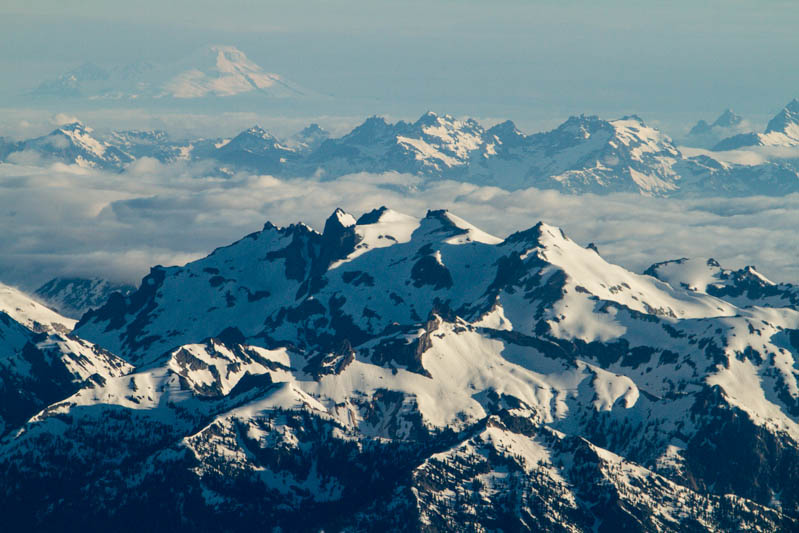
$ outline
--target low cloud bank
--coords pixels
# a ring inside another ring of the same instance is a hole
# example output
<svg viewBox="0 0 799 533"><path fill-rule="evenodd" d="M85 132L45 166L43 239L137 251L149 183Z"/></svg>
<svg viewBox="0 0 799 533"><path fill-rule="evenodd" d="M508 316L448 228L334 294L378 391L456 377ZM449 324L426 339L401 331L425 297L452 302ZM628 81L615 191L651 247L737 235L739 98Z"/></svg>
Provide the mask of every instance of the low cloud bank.
<svg viewBox="0 0 799 533"><path fill-rule="evenodd" d="M241 175L226 179L211 176L201 167L161 164L153 160L142 160L122 174L110 174L62 165L43 167L0 163L0 281L32 289L51 277L63 275L98 276L116 281L137 282L153 264L182 264L260 229L267 219L280 226L301 220L320 230L326 217L338 206L356 215L382 205L420 217L429 209L446 208L500 238L542 220L560 227L580 244L595 243L604 257L639 272L655 261L683 257L714 257L730 269L752 264L775 281L799 282L799 245L795 231L799 206L799 194L782 197L658 199L629 194L576 196L534 189L511 191L450 181L423 183L418 177L400 174L353 174L330 182L315 178L280 180L271 176Z"/></svg>

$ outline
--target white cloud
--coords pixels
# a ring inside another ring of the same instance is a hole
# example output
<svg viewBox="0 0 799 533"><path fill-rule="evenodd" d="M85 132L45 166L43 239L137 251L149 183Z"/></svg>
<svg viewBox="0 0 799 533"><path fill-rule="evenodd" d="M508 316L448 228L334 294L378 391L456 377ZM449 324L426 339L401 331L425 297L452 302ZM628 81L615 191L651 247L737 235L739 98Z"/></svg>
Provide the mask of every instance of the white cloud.
<svg viewBox="0 0 799 533"><path fill-rule="evenodd" d="M13 152L6 157L8 162L20 165L25 165L38 166L43 165L44 161L40 153L33 150L21 150L23 151Z"/></svg>
<svg viewBox="0 0 799 533"><path fill-rule="evenodd" d="M154 264L181 264L260 229L267 219L281 226L301 220L320 230L326 217L339 206L357 215L383 204L419 217L429 209L446 208L499 237L531 226L541 219L558 226L581 244L595 242L605 257L639 272L655 261L687 256L715 258L730 268L753 264L772 280L799 281L799 252L795 234L795 215L799 210L799 194L777 197L686 199L657 199L625 194L573 196L533 189L512 192L451 181L423 184L418 177L400 174L353 174L330 182L315 178L280 180L270 176L238 175L227 180L208 176L202 169L183 165L167 165L144 160L123 174L105 173L61 165L47 168L0 163L0 274L0 280L32 288L54 275L98 275L116 280L137 281Z"/></svg>
<svg viewBox="0 0 799 533"><path fill-rule="evenodd" d="M74 123L80 121L76 116L64 113L57 113L51 117L50 122L53 126L61 126Z"/></svg>
<svg viewBox="0 0 799 533"><path fill-rule="evenodd" d="M770 161L778 162L783 159L799 159L799 146L754 146L725 151L715 151L699 148L680 146L679 149L685 156L690 157L701 155L705 155L717 160L734 164L754 166Z"/></svg>

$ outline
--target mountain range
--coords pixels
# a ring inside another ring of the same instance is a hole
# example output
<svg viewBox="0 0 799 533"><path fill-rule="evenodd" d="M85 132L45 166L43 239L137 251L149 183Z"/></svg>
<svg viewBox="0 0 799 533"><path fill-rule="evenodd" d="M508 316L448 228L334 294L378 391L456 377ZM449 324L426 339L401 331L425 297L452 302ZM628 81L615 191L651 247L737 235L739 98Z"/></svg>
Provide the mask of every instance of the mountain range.
<svg viewBox="0 0 799 533"><path fill-rule="evenodd" d="M799 99L794 99L769 121L763 133L752 132L735 135L722 140L712 149L716 151L732 150L756 146L775 147L794 147L799 146Z"/></svg>
<svg viewBox="0 0 799 533"><path fill-rule="evenodd" d="M524 188L556 189L568 193L605 193L627 192L653 196L712 196L781 195L799 191L799 166L795 159L776 159L754 164L735 164L706 150L702 155L686 156L667 135L649 126L636 115L608 121L594 116L573 116L552 131L527 135L519 131L510 120L486 129L473 119L461 120L428 112L414 122L390 122L374 116L344 135L335 139L314 123L290 139L281 140L256 125L231 138L172 140L164 131L116 131L100 137L81 122L61 126L46 136L22 141L0 141L0 156L14 162L20 153L33 153L38 159L120 172L137 159L148 157L168 164L179 161L208 163L221 177L243 172L271 174L282 178L317 176L329 180L352 173L406 173L420 176L425 180L455 180L512 190ZM790 147L794 133L799 130L799 104L793 101L770 122L766 134L754 134L761 143L779 141ZM739 120L731 111L717 120L729 125ZM733 147L730 140L720 142L716 149Z"/></svg>
<svg viewBox="0 0 799 533"><path fill-rule="evenodd" d="M2 393L22 400L1 403L0 512L11 530L338 531L795 531L799 526L799 287L770 281L753 267L730 271L711 258L660 261L639 275L605 261L595 248L580 246L558 228L542 222L502 239L490 235L450 212L435 209L420 219L382 207L356 217L336 209L320 233L301 223L281 228L267 222L262 229L185 266L153 267L134 292L113 294L74 323L10 288L0 291ZM447 154L455 161L460 147L478 145L475 124L462 124ZM598 122L585 132L580 118L561 131L563 144L607 126ZM638 119L626 119L603 135L640 127ZM385 124L373 119L367 138L374 138ZM670 153L647 149L639 157L667 157ZM497 142L494 151L514 148Z"/></svg>

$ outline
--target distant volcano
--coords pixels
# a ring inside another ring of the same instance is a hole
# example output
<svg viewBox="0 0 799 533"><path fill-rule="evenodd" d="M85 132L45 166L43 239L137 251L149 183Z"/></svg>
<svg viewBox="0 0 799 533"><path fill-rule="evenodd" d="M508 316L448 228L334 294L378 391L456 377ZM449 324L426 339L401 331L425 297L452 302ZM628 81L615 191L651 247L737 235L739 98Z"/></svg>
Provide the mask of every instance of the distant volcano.
<svg viewBox="0 0 799 533"><path fill-rule="evenodd" d="M39 97L78 98L118 100L131 100L145 98L162 98L195 99L213 97L226 97L251 93L260 94L273 98L292 98L306 96L310 92L277 74L267 72L234 46L213 45L204 47L183 60L172 64L160 65L144 62L106 68L90 63L86 63L54 79L43 82L29 94Z"/></svg>

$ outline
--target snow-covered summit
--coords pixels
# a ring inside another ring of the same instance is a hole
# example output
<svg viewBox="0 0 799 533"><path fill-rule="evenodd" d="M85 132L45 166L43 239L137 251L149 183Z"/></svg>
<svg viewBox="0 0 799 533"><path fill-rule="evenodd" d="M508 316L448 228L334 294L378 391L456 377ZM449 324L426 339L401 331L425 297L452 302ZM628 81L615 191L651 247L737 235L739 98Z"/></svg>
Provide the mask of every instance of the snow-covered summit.
<svg viewBox="0 0 799 533"><path fill-rule="evenodd" d="M40 98L76 98L126 100L140 100L145 98L187 100L218 98L255 94L271 98L294 98L306 95L307 91L276 73L268 72L250 59L238 47L227 45L208 45L174 64L157 64L141 62L104 68L91 64L85 64L54 79L43 82L30 94Z"/></svg>
<svg viewBox="0 0 799 533"><path fill-rule="evenodd" d="M320 232L300 223L281 228L272 224L185 266L154 267L133 294L117 294L81 319L71 337L88 339L128 360L127 366L91 379L34 414L0 445L0 491L14 504L3 509L7 523L18 524L37 516L74 522L74 509L105 525L102 509L127 508L159 520L190 500L193 511L182 518L194 528L197 516L221 518L232 528L403 530L435 524L445 531L467 519L479 529L682 531L688 522L698 531L796 529L799 500L793 473L799 465L799 312L792 301L778 298L746 304L755 285L765 292L776 286L751 268L730 274L711 260L664 262L642 276L606 261L595 249L583 247L555 226L541 222L503 239L491 236L447 210L431 210L419 219L381 206L356 217L336 208ZM637 119L626 119L625 130L643 129ZM477 514L464 514L464 500Z"/></svg>
<svg viewBox="0 0 799 533"><path fill-rule="evenodd" d="M278 343L284 342L327 349L346 338L353 346L377 334L391 323L410 324L443 306L454 311L469 309L469 318L483 305L490 306L506 284L520 283L520 279L558 271L564 287L579 285L585 292L576 292L573 297L593 309L592 297L610 301L633 310L678 318L728 316L736 314L735 308L717 298L676 290L647 276L640 276L608 263L593 250L576 245L558 229L542 224L504 239L491 236L452 213L435 209L419 220L382 207L357 219L338 208L328 219L321 234L300 224L281 229L268 223L263 230L184 267L154 268L137 292L117 299L83 317L77 328L78 333L138 362L151 359L183 342L213 336L226 327L237 327L246 337L264 335ZM313 335L297 337L286 321L289 316L305 317L320 314ZM370 294L368 318L354 319L363 313L359 293L365 290ZM133 321L145 342L135 341L123 323ZM507 261L519 265L510 278L499 266ZM596 335L581 327L568 335ZM341 312L353 318L341 322L337 317ZM574 314L575 325L585 318ZM264 330L264 320L272 326ZM570 327L563 321L558 328ZM263 258L256 263L249 257Z"/></svg>
<svg viewBox="0 0 799 533"><path fill-rule="evenodd" d="M13 160L14 152L34 151L44 160L121 171L139 158L152 158L165 163L184 161L212 167L218 175L229 176L238 172L262 173L288 178L313 176L330 179L361 172L414 174L425 180L455 180L512 190L524 188L556 189L571 194L628 192L651 196L786 194L799 190L799 169L789 161L768 161L755 164L735 164L706 152L691 156L684 155L666 135L634 115L608 121L595 116L572 116L554 130L527 135L508 120L486 130L474 119L460 119L428 112L412 122L400 121L393 123L374 115L342 137L331 137L316 124L293 136L282 140L259 126L250 127L231 138L172 140L163 131L114 131L102 137L81 123L63 126L47 136L26 141L0 143L0 156Z"/></svg>
<svg viewBox="0 0 799 533"><path fill-rule="evenodd" d="M784 134L788 137L799 140L799 99L795 98L790 102L774 117L769 122L765 130L765 134L773 133L775 132Z"/></svg>
<svg viewBox="0 0 799 533"><path fill-rule="evenodd" d="M678 176L672 167L682 156L667 136L648 126L638 117L632 116L610 121L586 115L572 117L552 131L521 137L511 124L503 125L503 132L507 140L497 135L496 129L491 133L499 143L492 151L497 153L478 162L473 171L483 181L502 186L509 180L514 188L528 186L559 189L571 192L632 191L652 195L666 194L678 188Z"/></svg>
<svg viewBox="0 0 799 533"><path fill-rule="evenodd" d="M486 130L473 119L463 120L428 112L412 123L401 121L391 124L381 117L372 117L340 139L328 139L305 160L299 162L300 174L322 169L329 178L360 171L375 172L395 171L418 174L434 179L455 179L512 188L530 187L557 188L572 192L632 191L655 195L671 193L677 189L679 177L672 167L682 156L668 137L633 116L611 121L586 116L572 117L554 131L529 135L522 134L510 120Z"/></svg>
<svg viewBox="0 0 799 533"><path fill-rule="evenodd" d="M292 148L285 145L269 132L256 125L240 133L211 152L210 156L221 162L248 169L264 172L277 173L285 166L288 161L293 161L298 157L298 153Z"/></svg>
<svg viewBox="0 0 799 533"><path fill-rule="evenodd" d="M55 160L84 167L117 170L133 160L131 156L116 146L95 137L94 129L78 121L60 126L45 136L25 141L20 145L19 150L35 152L47 160Z"/></svg>
<svg viewBox="0 0 799 533"><path fill-rule="evenodd" d="M712 149L716 151L722 151L733 150L752 146L785 147L799 146L799 99L794 99L769 121L763 133L752 132L735 135L722 140Z"/></svg>
<svg viewBox="0 0 799 533"><path fill-rule="evenodd" d="M303 94L303 90L276 74L267 72L251 60L240 50L233 46L212 45L203 48L184 61L186 69L166 81L162 87L163 92L158 96L169 96L180 99L213 96L226 97L256 91L276 97L297 96Z"/></svg>
<svg viewBox="0 0 799 533"><path fill-rule="evenodd" d="M775 283L764 276L753 266L746 266L737 270L724 269L715 259L691 259L684 258L654 264L644 272L677 287L682 287L688 290L713 295L732 302L741 307L750 307L755 305L767 307L787 307L799 305L799 287L786 283Z"/></svg>
<svg viewBox="0 0 799 533"><path fill-rule="evenodd" d="M330 137L330 134L316 123L311 123L286 141L289 146L301 152L309 153L318 148L324 141Z"/></svg>
<svg viewBox="0 0 799 533"><path fill-rule="evenodd" d="M715 121L709 124L704 120L699 120L692 128L689 132L689 137L694 137L712 135L715 131L733 128L743 123L743 117L733 112L733 110L728 108L723 111L716 119Z"/></svg>

